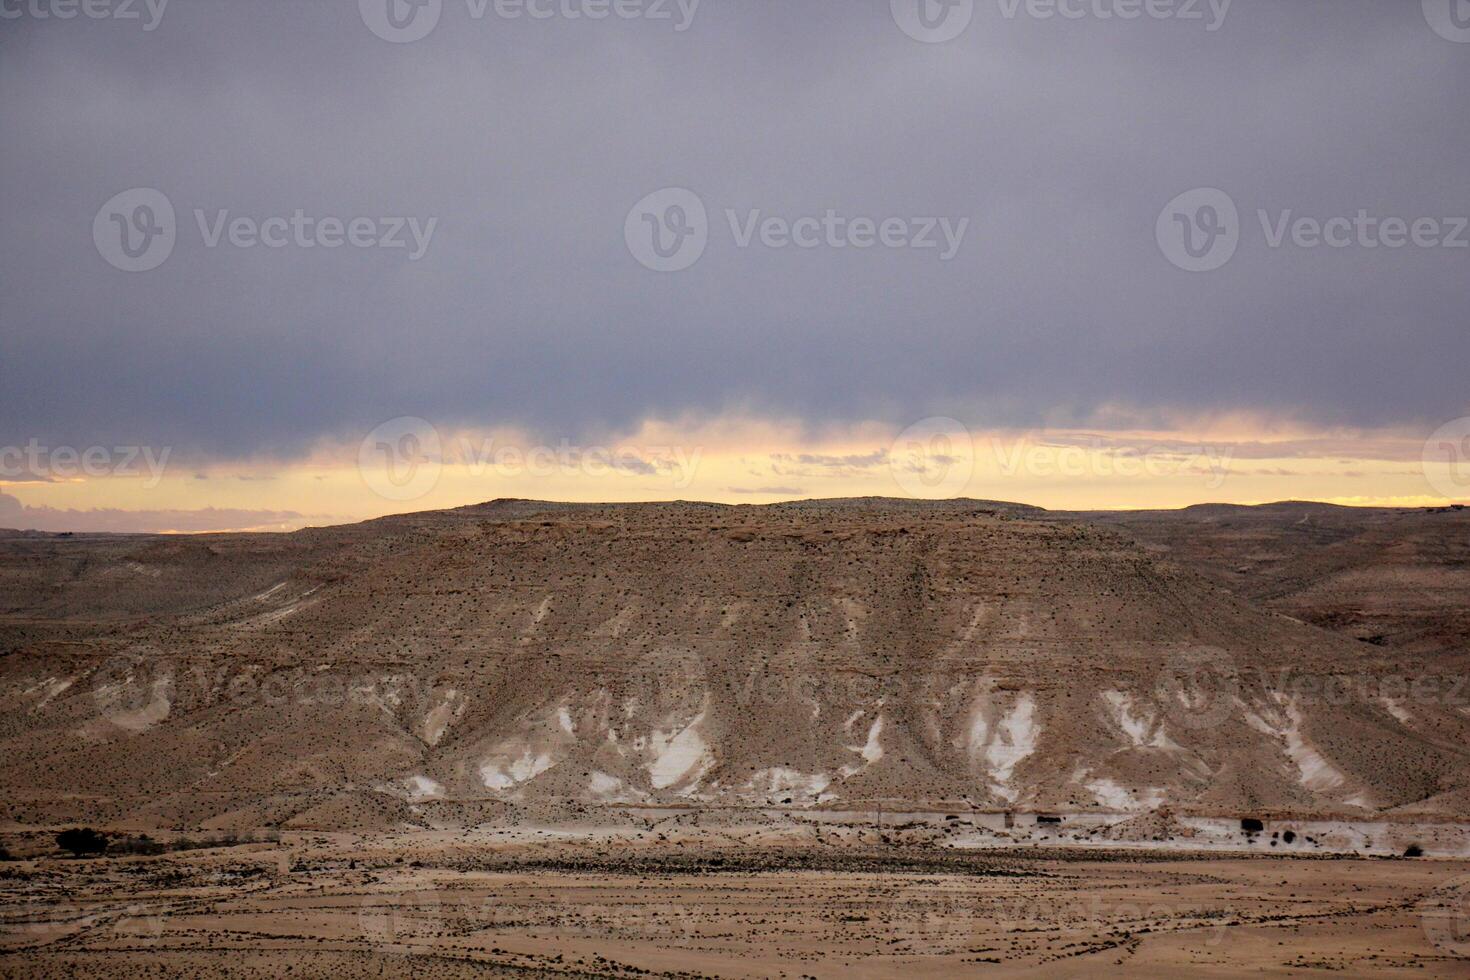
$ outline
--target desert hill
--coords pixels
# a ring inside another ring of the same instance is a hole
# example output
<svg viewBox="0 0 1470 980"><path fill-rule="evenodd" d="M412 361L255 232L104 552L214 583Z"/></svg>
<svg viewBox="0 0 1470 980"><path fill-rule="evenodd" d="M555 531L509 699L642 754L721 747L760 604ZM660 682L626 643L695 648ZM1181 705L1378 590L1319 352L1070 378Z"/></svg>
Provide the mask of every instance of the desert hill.
<svg viewBox="0 0 1470 980"><path fill-rule="evenodd" d="M601 506L510 501L289 534L7 539L0 548L0 784L10 820L29 824L89 820L146 826L451 826L510 818L528 808L695 805L1144 811L1165 803L1182 813L1456 811L1470 790L1470 693L1401 685L1426 673L1405 655L1269 611L1213 583L1128 525L1121 532L1006 503L861 501L735 507L695 503Z"/></svg>
<svg viewBox="0 0 1470 980"><path fill-rule="evenodd" d="M1340 507L1311 503L1289 502L1255 507L1208 505L1176 511L1091 513L1055 516L1117 528L1162 555L1184 564L1235 593L1277 611L1356 638L1411 653L1429 663L1448 653L1459 663L1470 650L1470 509L1440 508L1401 509Z"/></svg>

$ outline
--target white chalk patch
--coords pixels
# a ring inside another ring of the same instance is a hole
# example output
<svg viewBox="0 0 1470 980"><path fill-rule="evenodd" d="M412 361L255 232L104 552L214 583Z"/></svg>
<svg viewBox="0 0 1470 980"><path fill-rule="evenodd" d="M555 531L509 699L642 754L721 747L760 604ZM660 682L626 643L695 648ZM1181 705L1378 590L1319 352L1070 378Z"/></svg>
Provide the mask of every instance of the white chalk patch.
<svg viewBox="0 0 1470 980"><path fill-rule="evenodd" d="M992 707L988 700L978 703L971 717L967 735L970 755L984 770L991 792L1010 803L1018 797L1018 790L1012 787L1011 782L1017 765L1035 752L1041 728L1035 721L1035 698L1030 692L1022 692L1010 709L992 725L985 715Z"/></svg>
<svg viewBox="0 0 1470 980"><path fill-rule="evenodd" d="M1302 715L1295 702L1286 702L1282 698L1276 706L1264 705L1260 714L1246 710L1245 719L1251 727L1280 741L1286 754L1298 770L1298 781L1306 788L1315 792L1325 792L1343 787L1348 778L1304 738L1301 732Z"/></svg>
<svg viewBox="0 0 1470 980"><path fill-rule="evenodd" d="M985 615L986 608L984 603L977 602L973 608L970 619L959 637L948 645L945 651L945 656L952 656L961 652L971 644Z"/></svg>
<svg viewBox="0 0 1470 980"><path fill-rule="evenodd" d="M461 717L467 705L467 699L463 698L456 689L451 688L444 691L438 703L426 713L422 726L423 741L430 746L437 746L452 722Z"/></svg>
<svg viewBox="0 0 1470 980"><path fill-rule="evenodd" d="M1307 788L1318 792L1331 790L1342 786L1346 779L1343 773L1337 769L1313 747L1294 732L1287 733L1287 752L1300 771L1300 781Z"/></svg>
<svg viewBox="0 0 1470 980"><path fill-rule="evenodd" d="M1124 734L1133 748L1152 748L1184 752L1182 747L1169 738L1157 713L1146 703L1141 703L1131 694L1114 689L1102 693L1108 717Z"/></svg>
<svg viewBox="0 0 1470 980"><path fill-rule="evenodd" d="M759 771L752 777L751 784L752 788L773 796L813 799L820 796L830 783L830 778L820 773L808 774L787 768L778 767Z"/></svg>
<svg viewBox="0 0 1470 980"><path fill-rule="evenodd" d="M74 681L70 678L62 679L54 677L49 677L43 681L22 691L25 696L41 696L31 710L40 710L71 687Z"/></svg>
<svg viewBox="0 0 1470 980"><path fill-rule="evenodd" d="M629 628L638 610L636 604L624 608L594 629L591 634L595 636L609 636L615 638L621 637Z"/></svg>
<svg viewBox="0 0 1470 980"><path fill-rule="evenodd" d="M657 789L665 789L681 782L696 783L713 764L714 758L697 728L705 718L705 710L701 711L686 727L676 733L652 732L649 739L649 746L655 757L648 767L652 785Z"/></svg>
<svg viewBox="0 0 1470 980"><path fill-rule="evenodd" d="M503 759L497 762L487 762L480 768L480 774L485 787L492 789L509 789L532 779L556 765L555 760L547 753L535 755L530 747L526 747L522 755L507 764Z"/></svg>
<svg viewBox="0 0 1470 980"><path fill-rule="evenodd" d="M539 624L544 620L550 609L552 600L552 596L548 594L541 602L533 614L533 624Z"/></svg>
<svg viewBox="0 0 1470 980"><path fill-rule="evenodd" d="M864 761L864 765L850 765L841 767L840 772L844 777L852 776L879 761L883 758L883 749L881 743L881 736L884 725L884 716L880 713L870 725L865 743L861 746L855 745L844 746L850 751L858 753Z"/></svg>
<svg viewBox="0 0 1470 980"><path fill-rule="evenodd" d="M1119 811L1130 811L1136 808L1136 801L1133 793L1115 781L1109 778L1099 778L1084 784L1089 791L1093 793L1096 800L1102 806Z"/></svg>
<svg viewBox="0 0 1470 980"><path fill-rule="evenodd" d="M252 597L249 601L262 601L267 599L285 587L289 581L283 581Z"/></svg>
<svg viewBox="0 0 1470 980"><path fill-rule="evenodd" d="M444 787L436 781L424 775L414 775L407 778L404 782L411 800L416 801L441 798L444 796Z"/></svg>
<svg viewBox="0 0 1470 980"><path fill-rule="evenodd" d="M883 715L879 715L874 721L870 727L866 741L860 752L863 759L870 765L879 761L884 757L880 739L884 723Z"/></svg>
<svg viewBox="0 0 1470 980"><path fill-rule="evenodd" d="M1414 716L1405 708L1403 699L1385 697L1380 700L1388 712L1403 725L1410 726L1414 723Z"/></svg>
<svg viewBox="0 0 1470 980"><path fill-rule="evenodd" d="M630 786L621 779L601 771L594 771L590 774L589 793L601 800L614 802L619 801L635 801L647 799L648 794Z"/></svg>
<svg viewBox="0 0 1470 980"><path fill-rule="evenodd" d="M141 732L151 728L165 720L171 712L171 701L169 694L172 687L172 675L166 675L154 679L149 702L138 710L108 714L108 718L116 726L135 733Z"/></svg>
<svg viewBox="0 0 1470 980"><path fill-rule="evenodd" d="M1125 734L1134 746L1141 747L1147 743L1153 719L1150 713L1141 711L1135 714L1133 698L1125 692L1111 690L1103 692L1102 696L1109 709L1110 718Z"/></svg>
<svg viewBox="0 0 1470 980"><path fill-rule="evenodd" d="M1132 789L1111 778L1101 777L1084 783L1085 788L1092 792L1098 804L1111 810L1128 813L1151 811L1166 802L1168 794L1162 787L1144 787L1140 789Z"/></svg>
<svg viewBox="0 0 1470 980"><path fill-rule="evenodd" d="M607 796L621 791L625 785L622 780L600 771L593 771L590 776L589 791L593 794L599 796Z"/></svg>

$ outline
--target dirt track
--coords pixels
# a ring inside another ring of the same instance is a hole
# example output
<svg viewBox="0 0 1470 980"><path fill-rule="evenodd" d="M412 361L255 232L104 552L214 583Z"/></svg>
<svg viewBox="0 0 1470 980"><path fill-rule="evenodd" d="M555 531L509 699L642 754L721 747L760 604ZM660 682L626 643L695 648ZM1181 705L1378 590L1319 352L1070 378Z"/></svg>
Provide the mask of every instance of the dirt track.
<svg viewBox="0 0 1470 980"><path fill-rule="evenodd" d="M800 854L734 834L719 844L677 839L611 851L585 839L486 849L445 846L442 836L372 841L337 836L143 858L17 862L4 866L0 976L33 977L87 975L352 976L412 975L824 977L1072 975L1291 974L1332 970L1358 975L1470 976L1470 946L1456 926L1465 909L1470 861L1214 859L1158 854L1089 856L1061 851L976 855L864 846Z"/></svg>

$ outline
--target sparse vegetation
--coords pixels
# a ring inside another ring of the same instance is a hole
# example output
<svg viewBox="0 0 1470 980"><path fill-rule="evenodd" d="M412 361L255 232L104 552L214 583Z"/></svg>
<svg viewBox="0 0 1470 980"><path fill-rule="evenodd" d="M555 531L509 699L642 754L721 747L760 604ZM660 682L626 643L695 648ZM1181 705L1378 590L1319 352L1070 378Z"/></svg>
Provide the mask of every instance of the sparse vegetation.
<svg viewBox="0 0 1470 980"><path fill-rule="evenodd" d="M160 841L145 833L135 836L125 837L113 842L109 848L109 853L133 855L156 855L171 852L222 847L231 847L259 843L274 843L280 841L279 831L268 831L260 834L247 833L242 835L232 832L197 837L181 836L171 841Z"/></svg>
<svg viewBox="0 0 1470 980"><path fill-rule="evenodd" d="M56 837L57 846L79 858L84 856L102 854L108 849L108 839L106 835L90 828L73 828L58 833Z"/></svg>

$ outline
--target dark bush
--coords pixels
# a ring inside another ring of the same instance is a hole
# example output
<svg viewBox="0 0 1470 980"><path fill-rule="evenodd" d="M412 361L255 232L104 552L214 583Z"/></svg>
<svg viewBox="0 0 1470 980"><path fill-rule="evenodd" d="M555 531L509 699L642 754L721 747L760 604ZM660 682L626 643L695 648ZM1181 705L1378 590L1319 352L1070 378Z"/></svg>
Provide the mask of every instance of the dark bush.
<svg viewBox="0 0 1470 980"><path fill-rule="evenodd" d="M111 843L110 848L111 853L152 856L164 853L166 849L163 844L154 840L147 833L136 836L124 838Z"/></svg>
<svg viewBox="0 0 1470 980"><path fill-rule="evenodd" d="M1415 844L1409 846L1404 853L1404 857L1409 858L1423 857L1423 850L1419 845Z"/></svg>
<svg viewBox="0 0 1470 980"><path fill-rule="evenodd" d="M1241 830L1247 833L1258 833L1263 832L1264 828L1263 821L1253 818L1243 818L1241 821Z"/></svg>
<svg viewBox="0 0 1470 980"><path fill-rule="evenodd" d="M106 851L108 842L106 835L89 828L73 828L60 832L56 837L56 845L78 857L90 854L100 854Z"/></svg>

